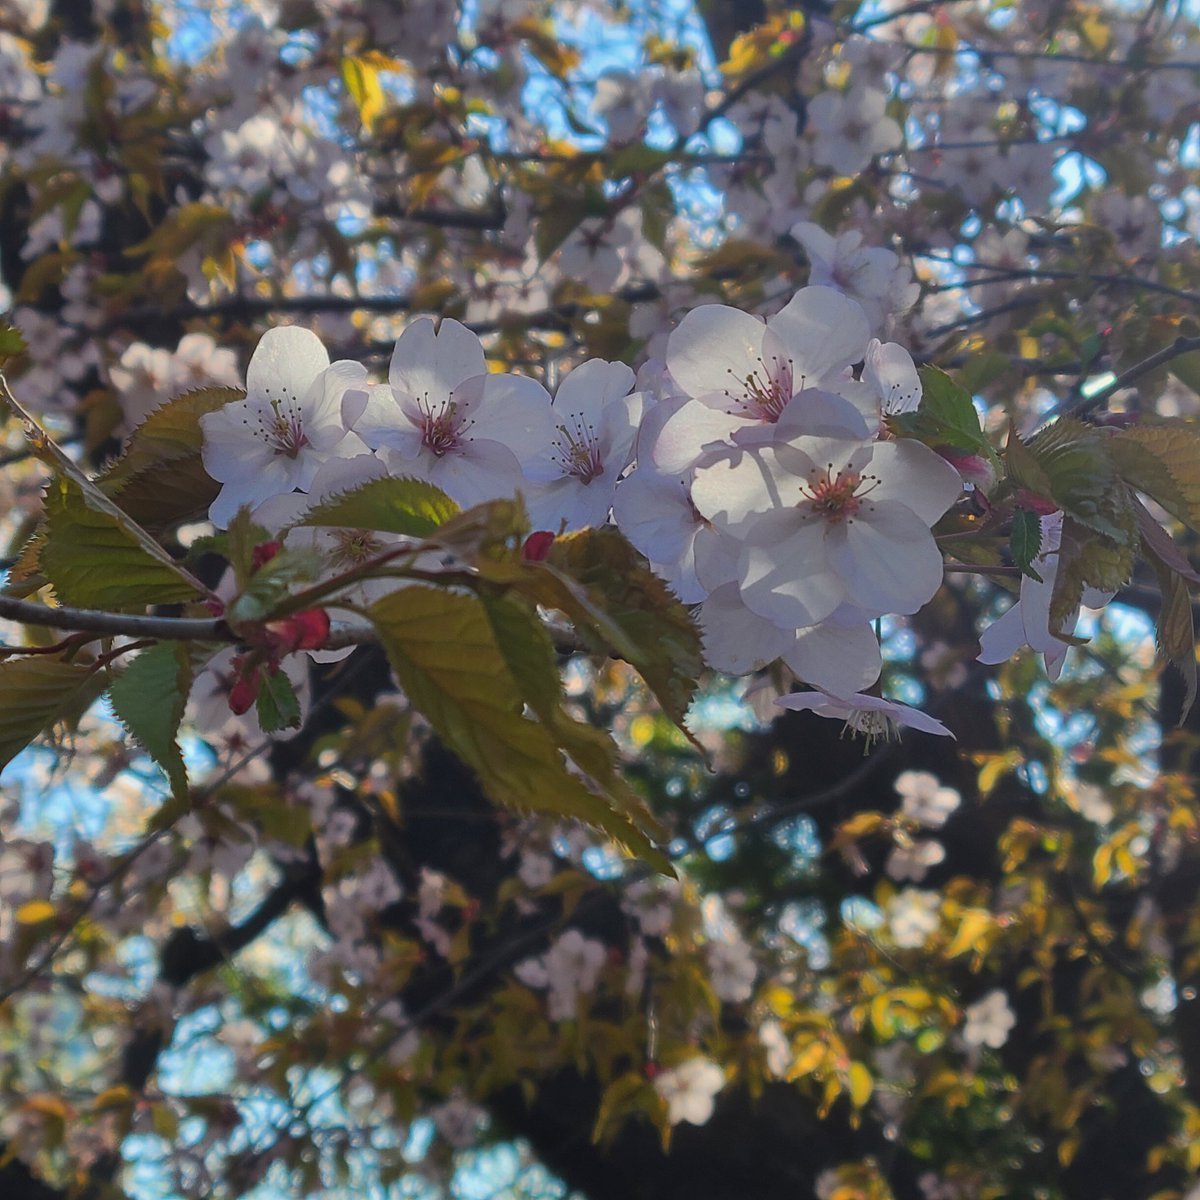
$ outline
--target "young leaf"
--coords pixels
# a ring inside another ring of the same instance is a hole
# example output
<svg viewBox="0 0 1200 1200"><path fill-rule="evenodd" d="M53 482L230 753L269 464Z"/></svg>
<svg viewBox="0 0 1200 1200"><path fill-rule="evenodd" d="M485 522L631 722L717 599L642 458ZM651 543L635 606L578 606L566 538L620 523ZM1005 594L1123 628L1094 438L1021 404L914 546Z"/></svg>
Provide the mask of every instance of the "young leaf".
<svg viewBox="0 0 1200 1200"><path fill-rule="evenodd" d="M1103 431L1073 418L1062 417L1040 430L1022 447L1039 468L1037 473L1030 473L1025 457L1008 456L1009 476L1019 485L1050 497L1067 515L1083 525L1123 545L1132 545L1136 538L1129 491L1119 481L1108 446L1109 438Z"/></svg>
<svg viewBox="0 0 1200 1200"><path fill-rule="evenodd" d="M924 367L919 371L923 392L920 407L914 412L891 415L888 419L889 425L903 435L917 438L934 447L943 446L982 455L996 463L996 453L982 430L978 413L969 392L944 372L934 367Z"/></svg>
<svg viewBox="0 0 1200 1200"><path fill-rule="evenodd" d="M557 573L559 584L538 601L560 609L572 620L581 636L599 651L625 658L638 671L668 716L680 727L693 698L702 664L700 635L687 611L619 532L612 528L585 529L556 539L544 568L546 576ZM619 636L611 636L614 626Z"/></svg>
<svg viewBox="0 0 1200 1200"><path fill-rule="evenodd" d="M1122 430L1110 438L1109 451L1119 474L1130 486L1148 495L1179 520L1194 530L1200 530L1200 436L1195 429L1180 425L1155 423L1135 426Z"/></svg>
<svg viewBox="0 0 1200 1200"><path fill-rule="evenodd" d="M259 723L264 733L273 733L288 728L298 728L301 722L301 712L299 702L291 682L284 670L274 670L264 667L260 672L256 711Z"/></svg>
<svg viewBox="0 0 1200 1200"><path fill-rule="evenodd" d="M1031 564L1041 550L1041 525L1038 516L1029 510L1019 509L1014 514L1012 529L1010 535L1010 550L1014 564L1020 568L1021 572L1039 582L1043 582L1042 578Z"/></svg>
<svg viewBox="0 0 1200 1200"><path fill-rule="evenodd" d="M558 744L547 726L522 715L522 690L497 642L486 608L476 596L419 585L397 590L376 602L369 612L400 685L446 744L476 772L484 789L497 803L522 811L539 811L575 817L599 828L648 859L663 863L648 838L602 796L591 793L578 776L567 770ZM522 681L531 685L532 699L544 706L548 699L544 667L522 668ZM536 646L531 638L526 648L537 653Z"/></svg>
<svg viewBox="0 0 1200 1200"><path fill-rule="evenodd" d="M92 506L91 500L73 479L60 477L47 484L45 536L38 562L62 604L118 610L143 608L149 605L185 602L198 599L203 589L154 542L156 553L148 552L144 531L131 529L131 524Z"/></svg>
<svg viewBox="0 0 1200 1200"><path fill-rule="evenodd" d="M162 642L143 650L116 679L110 688L109 697L115 714L136 741L166 773L175 797L182 800L187 794L187 776L177 737L192 679L191 661L181 645Z"/></svg>
<svg viewBox="0 0 1200 1200"><path fill-rule="evenodd" d="M0 662L0 769L36 737L65 715L78 716L78 706L90 698L96 673L86 666L45 656L24 656Z"/></svg>
<svg viewBox="0 0 1200 1200"><path fill-rule="evenodd" d="M1062 537L1059 550L1059 563L1050 605L1050 629L1060 629L1070 622L1078 610L1085 588L1091 587L1102 591L1116 592L1130 580L1134 563L1134 548L1094 533L1068 517L1064 519Z"/></svg>
<svg viewBox="0 0 1200 1200"><path fill-rule="evenodd" d="M97 486L109 496L120 496L121 509L138 521L157 527L203 516L221 487L203 468L201 417L245 396L240 389L216 387L191 391L156 408L133 432L123 455L96 479Z"/></svg>
<svg viewBox="0 0 1200 1200"><path fill-rule="evenodd" d="M370 481L360 487L337 496L313 508L299 524L306 526L344 527L420 537L427 536L459 512L459 506L434 485L410 478L383 478Z"/></svg>

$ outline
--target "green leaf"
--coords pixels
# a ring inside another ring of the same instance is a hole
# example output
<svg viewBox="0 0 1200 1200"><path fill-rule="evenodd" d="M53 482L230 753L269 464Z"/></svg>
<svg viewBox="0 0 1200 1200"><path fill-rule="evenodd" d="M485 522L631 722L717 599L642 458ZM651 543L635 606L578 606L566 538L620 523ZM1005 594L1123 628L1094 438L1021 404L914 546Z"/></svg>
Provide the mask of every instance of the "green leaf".
<svg viewBox="0 0 1200 1200"><path fill-rule="evenodd" d="M306 526L344 527L420 537L427 536L459 512L459 506L434 485L411 478L384 478L371 481L353 490L334 497L311 510L299 524Z"/></svg>
<svg viewBox="0 0 1200 1200"><path fill-rule="evenodd" d="M259 621L270 616L289 595L292 584L312 582L319 576L322 566L321 556L313 551L283 549L251 574L240 592L227 608L226 618L234 628L246 621Z"/></svg>
<svg viewBox="0 0 1200 1200"><path fill-rule="evenodd" d="M88 703L94 694L96 673L86 666L46 656L24 656L0 662L0 769L6 765L36 737L65 715L78 716L80 705Z"/></svg>
<svg viewBox="0 0 1200 1200"><path fill-rule="evenodd" d="M21 331L8 325L0 325L0 367L4 366L10 359L17 357L26 352L27 346Z"/></svg>
<svg viewBox="0 0 1200 1200"><path fill-rule="evenodd" d="M264 667L260 672L256 711L259 723L264 733L273 733L288 728L298 728L301 722L301 712L298 698L290 680L283 670Z"/></svg>
<svg viewBox="0 0 1200 1200"><path fill-rule="evenodd" d="M519 631L514 610L496 609L496 619L504 628L509 655L500 648L489 612L479 598L468 594L419 585L397 590L376 602L369 611L394 672L415 708L426 717L437 734L477 774L485 791L498 803L524 812L538 811L580 818L649 858L657 854L645 835L603 797L590 791L578 776L568 771L552 729L522 714L525 700L544 709L552 704L545 663L546 643ZM518 667L520 682L510 666L523 652L541 659ZM523 684L530 688L530 696L523 695Z"/></svg>
<svg viewBox="0 0 1200 1200"><path fill-rule="evenodd" d="M1038 516L1030 510L1019 509L1014 513L1012 529L1010 535L1010 550L1014 564L1018 566L1022 573L1042 583L1042 578L1031 564L1041 549L1041 525Z"/></svg>
<svg viewBox="0 0 1200 1200"><path fill-rule="evenodd" d="M668 837L634 790L628 785L622 774L618 748L607 731L573 718L564 707L565 700L554 645L535 608L514 595L485 595L481 597L499 649L525 700L577 766L617 802L624 813L641 829L649 829L660 842ZM648 843L637 848L642 857L662 873L675 874L668 860Z"/></svg>
<svg viewBox="0 0 1200 1200"><path fill-rule="evenodd" d="M1200 531L1200 430L1179 424L1154 423L1134 426L1120 431L1109 439L1109 451L1118 473L1130 486L1148 495L1189 528Z"/></svg>
<svg viewBox="0 0 1200 1200"><path fill-rule="evenodd" d="M1064 520L1059 553L1059 563L1050 605L1050 626L1052 631L1063 628L1076 614L1082 599L1084 589L1089 587L1114 593L1130 581L1135 556L1133 547L1096 534L1067 516Z"/></svg>
<svg viewBox="0 0 1200 1200"><path fill-rule="evenodd" d="M156 527L204 516L221 486L205 472L202 459L203 436L199 418L245 396L240 389L216 387L191 391L156 408L133 432L124 453L94 481L109 496L120 496L121 508L136 519Z"/></svg>
<svg viewBox="0 0 1200 1200"><path fill-rule="evenodd" d="M363 127L370 130L385 107L386 98L380 79L380 73L377 66L364 57L347 57L342 59L341 72L347 91L357 107Z"/></svg>
<svg viewBox="0 0 1200 1200"><path fill-rule="evenodd" d="M98 511L74 479L59 477L47 484L45 538L40 550L39 564L62 604L118 610L143 608L149 605L196 601L200 588L159 546L156 554L147 551L147 535L105 511Z"/></svg>
<svg viewBox="0 0 1200 1200"><path fill-rule="evenodd" d="M1109 436L1099 429L1071 417L1062 417L1041 429L1018 451L1019 441L1010 438L1007 473L1014 483L1053 500L1070 518L1124 545L1132 545L1136 537L1130 495L1119 479L1108 446Z"/></svg>
<svg viewBox="0 0 1200 1200"><path fill-rule="evenodd" d="M984 433L970 393L938 368L926 366L919 370L923 392L920 407L914 412L894 415L888 418L889 425L897 432L920 440L933 447L943 446L982 455L992 461L997 461L995 452Z"/></svg>
<svg viewBox="0 0 1200 1200"><path fill-rule="evenodd" d="M175 797L181 799L186 796L188 787L186 772L177 737L192 679L191 661L182 645L162 642L143 650L116 679L110 688L109 697L115 714L136 741L166 773Z"/></svg>
<svg viewBox="0 0 1200 1200"><path fill-rule="evenodd" d="M619 532L612 528L585 529L556 539L544 568L547 578L557 575L556 586L546 587L539 602L562 609L584 639L600 652L626 659L640 674L668 716L680 727L694 696L702 663L700 635L688 612Z"/></svg>

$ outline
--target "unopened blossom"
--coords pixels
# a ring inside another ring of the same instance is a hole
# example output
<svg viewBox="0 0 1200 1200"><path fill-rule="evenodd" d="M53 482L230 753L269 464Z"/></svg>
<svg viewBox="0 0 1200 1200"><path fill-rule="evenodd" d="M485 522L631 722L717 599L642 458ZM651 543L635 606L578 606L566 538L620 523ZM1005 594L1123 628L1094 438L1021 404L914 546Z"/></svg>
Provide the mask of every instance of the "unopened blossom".
<svg viewBox="0 0 1200 1200"><path fill-rule="evenodd" d="M349 393L343 410L346 423L374 450L381 451L392 473L422 479L439 487L464 507L513 494L524 484L523 460L541 461L549 449L553 433L550 397L537 381L509 374L489 374L479 338L459 322L446 318L439 325L426 316L409 324L395 344L387 385Z"/></svg>
<svg viewBox="0 0 1200 1200"><path fill-rule="evenodd" d="M605 524L612 504L619 479L631 461L644 404L641 393L630 393L636 376L627 365L593 358L572 369L558 386L551 412L556 432L543 461L527 463L526 473L535 483L524 492L533 529L570 530Z"/></svg>
<svg viewBox="0 0 1200 1200"><path fill-rule="evenodd" d="M911 949L920 947L940 926L941 896L936 892L909 887L901 890L889 901L886 909L889 932L896 947Z"/></svg>
<svg viewBox="0 0 1200 1200"><path fill-rule="evenodd" d="M716 1063L705 1057L693 1057L679 1066L659 1073L654 1079L655 1091L666 1104L669 1124L675 1125L685 1122L699 1126L707 1123L715 1111L715 1097L725 1084L725 1074Z"/></svg>
<svg viewBox="0 0 1200 1200"><path fill-rule="evenodd" d="M866 694L843 697L832 696L822 692L795 692L775 700L777 706L795 711L811 711L817 715L843 720L847 731L865 737L868 748L873 741L887 741L899 736L899 729L906 726L921 732L944 736L953 736L950 730L939 721L918 710L897 702Z"/></svg>
<svg viewBox="0 0 1200 1200"><path fill-rule="evenodd" d="M330 364L327 352L313 332L295 327L278 327L264 333L247 368L247 398L200 417L204 438L203 459L206 472L224 486L208 512L215 525L224 528L243 504L253 506L273 496L308 489L320 465L332 457L348 457L364 449L358 438L348 438L341 416L342 397L348 388L361 386L367 374L361 364L346 361Z"/></svg>
<svg viewBox="0 0 1200 1200"><path fill-rule="evenodd" d="M1001 989L994 989L979 1001L967 1007L965 1011L966 1021L963 1031L964 1041L970 1046L987 1046L997 1050L1003 1046L1016 1023L1016 1017L1009 1006L1006 994Z"/></svg>
<svg viewBox="0 0 1200 1200"><path fill-rule="evenodd" d="M931 772L907 770L898 775L893 785L901 800L901 813L925 827L931 829L940 829L961 804L961 796L955 789L945 786Z"/></svg>
<svg viewBox="0 0 1200 1200"><path fill-rule="evenodd" d="M706 947L706 956L710 980L714 992L719 999L733 1003L739 1003L750 999L757 970L750 946L739 937L709 942Z"/></svg>

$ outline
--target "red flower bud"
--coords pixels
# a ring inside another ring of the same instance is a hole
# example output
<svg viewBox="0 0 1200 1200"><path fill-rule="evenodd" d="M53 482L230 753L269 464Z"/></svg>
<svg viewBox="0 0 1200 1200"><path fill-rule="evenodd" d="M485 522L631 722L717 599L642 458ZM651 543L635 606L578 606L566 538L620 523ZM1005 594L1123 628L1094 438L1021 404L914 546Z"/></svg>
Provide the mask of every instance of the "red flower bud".
<svg viewBox="0 0 1200 1200"><path fill-rule="evenodd" d="M529 563L545 561L548 557L555 538L554 534L548 531L535 531L527 537L522 547L521 554L522 561Z"/></svg>
<svg viewBox="0 0 1200 1200"><path fill-rule="evenodd" d="M252 553L253 566L256 571L274 558L282 550L282 543L276 539L258 544L254 547Z"/></svg>
<svg viewBox="0 0 1200 1200"><path fill-rule="evenodd" d="M288 617L266 623L265 628L268 644L275 655L288 653L298 650L310 650L321 649L327 642L330 629L330 620L326 610L318 608L300 612Z"/></svg>
<svg viewBox="0 0 1200 1200"><path fill-rule="evenodd" d="M247 666L243 658L239 657L233 660L233 666L238 673L237 678L228 695L229 707L234 714L239 716L247 712L256 703L258 691L259 675L259 664Z"/></svg>

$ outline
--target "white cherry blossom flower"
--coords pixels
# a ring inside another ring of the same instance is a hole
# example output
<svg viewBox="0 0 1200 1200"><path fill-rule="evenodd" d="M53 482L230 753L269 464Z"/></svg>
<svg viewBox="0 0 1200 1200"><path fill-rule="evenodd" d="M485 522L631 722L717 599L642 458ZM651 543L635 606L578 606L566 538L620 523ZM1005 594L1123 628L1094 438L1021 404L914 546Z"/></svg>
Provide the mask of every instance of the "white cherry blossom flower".
<svg viewBox="0 0 1200 1200"><path fill-rule="evenodd" d="M618 479L630 463L645 401L640 393L629 394L635 379L633 371L624 364L592 358L571 370L556 390L552 411L556 432L544 462L526 464L526 473L536 484L525 492L532 528L556 531L564 524L570 530L605 524L615 495Z"/></svg>
<svg viewBox="0 0 1200 1200"><path fill-rule="evenodd" d="M887 613L914 613L933 596L942 582L943 558L929 529L961 494L960 475L931 450L915 441L877 442L839 437L801 436L721 459L697 470L692 499L700 513L718 527L743 541L738 570L742 599L749 608L782 628L799 628L819 623L850 601L868 618Z"/></svg>
<svg viewBox="0 0 1200 1200"><path fill-rule="evenodd" d="M854 175L866 167L875 155L898 148L902 144L903 136L899 125L885 113L887 98L884 92L859 82L845 92L824 90L810 100L807 111L809 126L815 134L814 157L818 164L830 167L842 175Z"/></svg>
<svg viewBox="0 0 1200 1200"><path fill-rule="evenodd" d="M391 473L423 479L439 487L464 507L513 494L523 485L522 459L536 460L546 455L553 431L549 396L537 381L512 375L489 374L479 339L457 320L445 319L438 328L431 318L421 318L409 325L396 342L387 385L348 393L343 408L345 422L374 450L382 450Z"/></svg>
<svg viewBox="0 0 1200 1200"><path fill-rule="evenodd" d="M715 1112L715 1097L725 1084L725 1074L716 1063L705 1057L693 1057L679 1066L659 1073L654 1080L655 1091L666 1104L669 1124L675 1125L685 1122L699 1126L706 1124Z"/></svg>
<svg viewBox="0 0 1200 1200"><path fill-rule="evenodd" d="M210 519L223 528L242 505L256 505L269 497L309 487L319 466L332 456L348 457L364 449L358 438L348 438L341 417L342 396L348 389L361 385L367 374L361 364L349 362L330 363L327 353L314 333L295 327L281 327L265 332L247 368L247 398L200 417L204 435L203 460L208 475L225 485L210 508Z"/></svg>
<svg viewBox="0 0 1200 1200"><path fill-rule="evenodd" d="M708 445L769 439L793 400L801 407L789 415L810 432L830 432L843 427L846 436L866 436L867 422L848 402L830 393L851 382L846 369L862 359L871 331L860 306L833 288L810 287L801 289L785 307L767 321L724 305L703 305L689 312L670 336L665 364L682 393L694 402L682 405L666 422L652 449L654 463L666 473L680 473L697 463Z"/></svg>
<svg viewBox="0 0 1200 1200"><path fill-rule="evenodd" d="M607 959L607 949L601 941L584 937L578 930L570 929L561 935L544 955L537 958L526 960L516 966L513 971L526 986L548 989L547 1005L549 1018L553 1021L572 1020L578 1015L578 998L595 990L601 970Z"/></svg>
<svg viewBox="0 0 1200 1200"><path fill-rule="evenodd" d="M930 868L939 864L945 859L945 850L941 843L932 839L915 839L896 844L890 852L885 865L885 871L889 877L898 882L908 882L919 883L926 877Z"/></svg>
<svg viewBox="0 0 1200 1200"><path fill-rule="evenodd" d="M971 1046L987 1046L997 1050L1003 1046L1016 1023L1016 1017L1009 1006L1006 994L1001 989L994 989L977 1002L965 1009L966 1021L963 1031L964 1041Z"/></svg>
<svg viewBox="0 0 1200 1200"><path fill-rule="evenodd" d="M961 804L961 796L955 789L942 785L935 775L926 771L906 770L899 775L894 782L895 791L901 798L901 813L925 827L931 829L940 829Z"/></svg>
<svg viewBox="0 0 1200 1200"><path fill-rule="evenodd" d="M953 737L951 731L939 721L918 710L894 701L889 701L875 696L860 694L843 698L820 692L796 692L775 700L776 706L795 711L811 711L817 715L843 720L848 731L865 736L868 746L875 740L889 740L898 733L900 727L907 726L926 733Z"/></svg>
<svg viewBox="0 0 1200 1200"><path fill-rule="evenodd" d="M740 937L709 942L706 947L706 955L710 978L714 993L720 999L734 1004L750 1000L757 969L750 946Z"/></svg>
<svg viewBox="0 0 1200 1200"><path fill-rule="evenodd" d="M901 890L889 901L886 909L889 931L893 942L898 948L913 949L921 947L940 926L941 898L938 892L907 887Z"/></svg>

